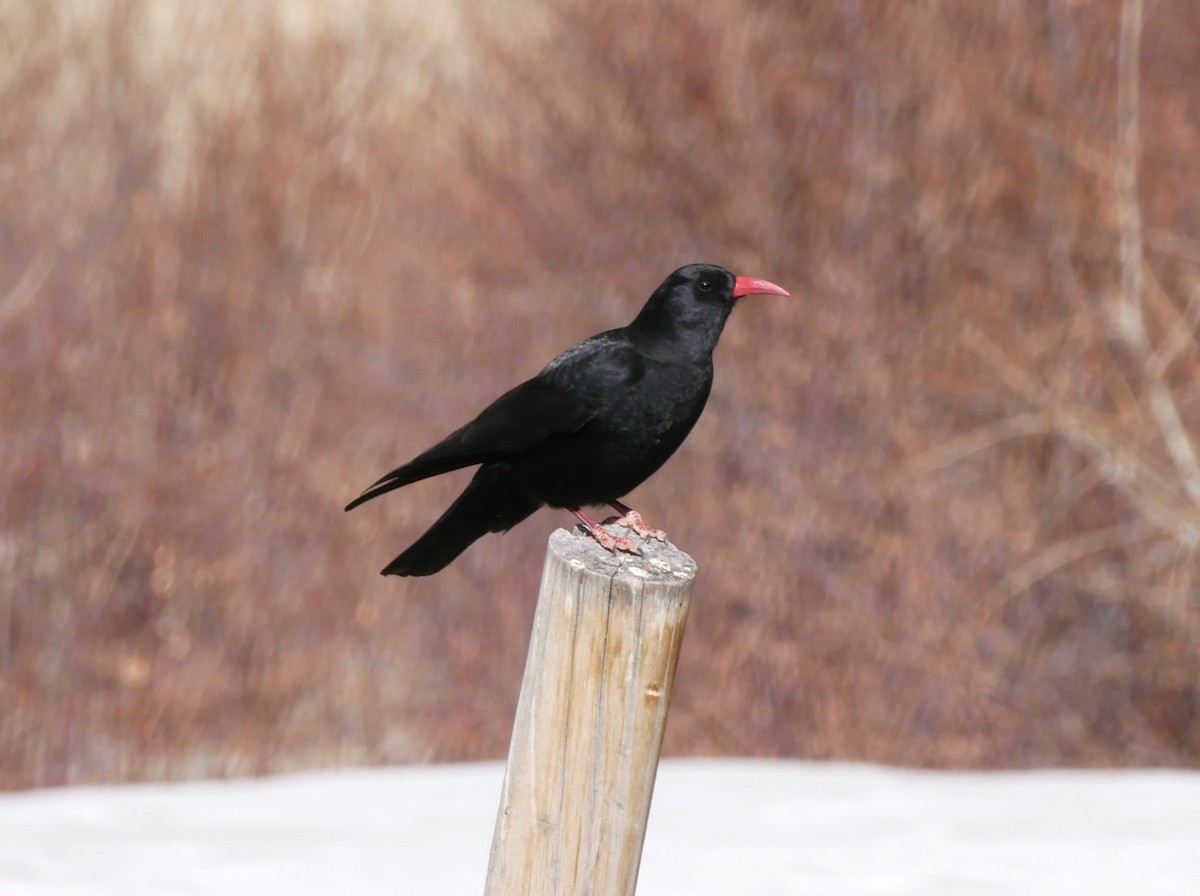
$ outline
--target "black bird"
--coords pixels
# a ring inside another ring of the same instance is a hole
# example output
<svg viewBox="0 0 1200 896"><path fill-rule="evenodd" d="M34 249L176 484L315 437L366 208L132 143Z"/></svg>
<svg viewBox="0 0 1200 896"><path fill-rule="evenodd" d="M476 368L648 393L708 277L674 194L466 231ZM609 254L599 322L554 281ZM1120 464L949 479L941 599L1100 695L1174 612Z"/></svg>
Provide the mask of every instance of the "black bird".
<svg viewBox="0 0 1200 896"><path fill-rule="evenodd" d="M401 486L460 468L481 465L464 491L425 534L381 571L383 575L424 576L440 571L485 533L507 531L544 505L569 509L605 548L637 553L637 543L607 531L580 508L610 505L622 515L616 521L643 537L666 538L660 530L649 528L638 514L619 500L660 468L687 436L704 409L713 380L713 353L725 323L738 298L755 294L790 295L782 288L761 278L739 277L716 265L692 264L675 271L656 290L630 325L593 336L562 353L537 375L502 395L470 422L412 460L385 475L346 507L346 511Z"/></svg>

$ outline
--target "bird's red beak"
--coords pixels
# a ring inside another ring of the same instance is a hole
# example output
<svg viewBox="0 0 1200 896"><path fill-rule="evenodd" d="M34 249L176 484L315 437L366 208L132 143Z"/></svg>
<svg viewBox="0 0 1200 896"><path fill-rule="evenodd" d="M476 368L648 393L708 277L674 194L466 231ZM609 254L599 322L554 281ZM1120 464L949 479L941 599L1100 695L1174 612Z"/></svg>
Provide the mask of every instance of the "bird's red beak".
<svg viewBox="0 0 1200 896"><path fill-rule="evenodd" d="M752 295L763 294L772 294L784 296L791 296L785 289L767 280L750 277L736 277L732 296L736 298Z"/></svg>

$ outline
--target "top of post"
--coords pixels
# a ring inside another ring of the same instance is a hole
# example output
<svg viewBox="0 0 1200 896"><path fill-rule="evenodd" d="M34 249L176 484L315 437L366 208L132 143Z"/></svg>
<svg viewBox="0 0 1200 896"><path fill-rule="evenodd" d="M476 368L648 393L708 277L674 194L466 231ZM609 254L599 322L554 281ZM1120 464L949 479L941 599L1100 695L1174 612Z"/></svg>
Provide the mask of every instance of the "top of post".
<svg viewBox="0 0 1200 896"><path fill-rule="evenodd" d="M642 554L635 555L624 552L611 552L598 544L594 539L578 530L572 531L558 529L549 538L549 551L571 566L596 574L621 579L661 585L690 583L695 577L697 568L694 559L668 542L664 543L654 539L637 539ZM628 536L637 538L631 531Z"/></svg>

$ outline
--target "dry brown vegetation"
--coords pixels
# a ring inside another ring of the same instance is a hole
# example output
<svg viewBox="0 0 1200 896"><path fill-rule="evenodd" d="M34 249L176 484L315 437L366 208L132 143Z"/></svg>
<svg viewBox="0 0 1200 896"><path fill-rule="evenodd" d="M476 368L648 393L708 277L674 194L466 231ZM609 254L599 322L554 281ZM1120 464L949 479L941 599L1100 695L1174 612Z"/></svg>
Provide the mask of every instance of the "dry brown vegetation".
<svg viewBox="0 0 1200 896"><path fill-rule="evenodd" d="M505 537L489 537L432 580L381 579L375 572L438 515L464 477L425 482L346 516L340 506L385 469L428 445L576 339L628 320L665 273L703 259L788 285L797 300L750 299L729 322L710 409L678 456L633 499L702 566L667 741L668 752L805 756L953 766L1200 764L1200 345L1200 5L1108 0L1030 4L835 3L530 0L490 16L446 3L434 14L385 1L2 3L0 25L0 786L271 772L324 765L500 757L507 742L546 535L571 517L546 510Z"/></svg>

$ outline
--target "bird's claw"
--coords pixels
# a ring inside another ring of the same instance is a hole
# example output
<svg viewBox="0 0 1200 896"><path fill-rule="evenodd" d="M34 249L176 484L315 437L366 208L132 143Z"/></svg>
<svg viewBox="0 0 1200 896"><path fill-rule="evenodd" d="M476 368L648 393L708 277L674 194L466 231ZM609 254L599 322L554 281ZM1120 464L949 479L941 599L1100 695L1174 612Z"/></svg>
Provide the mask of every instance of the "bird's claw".
<svg viewBox="0 0 1200 896"><path fill-rule="evenodd" d="M598 526L588 531L600 545L611 552L623 551L628 553L641 555L641 550L637 543L629 539L615 535L601 526Z"/></svg>
<svg viewBox="0 0 1200 896"><path fill-rule="evenodd" d="M633 531L641 538L652 538L665 543L667 539L666 533L662 530L648 526L638 511L630 509L620 516L610 517L604 521L604 525L616 525L624 527Z"/></svg>

